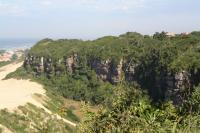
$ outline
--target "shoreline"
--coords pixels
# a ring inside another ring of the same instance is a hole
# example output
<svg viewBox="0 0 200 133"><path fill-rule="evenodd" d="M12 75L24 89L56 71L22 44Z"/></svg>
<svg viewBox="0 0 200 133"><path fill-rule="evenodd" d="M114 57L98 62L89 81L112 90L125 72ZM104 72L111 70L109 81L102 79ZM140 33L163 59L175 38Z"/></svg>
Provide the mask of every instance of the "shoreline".
<svg viewBox="0 0 200 133"><path fill-rule="evenodd" d="M39 39L31 39L27 38L23 39L17 38L19 39L15 38L0 38L0 50L8 50L23 49L28 49L32 47L32 46L38 42L38 40L41 40Z"/></svg>
<svg viewBox="0 0 200 133"><path fill-rule="evenodd" d="M35 44L31 44L29 45L22 46L8 47L1 47L0 45L0 50L9 51L20 50L24 50L29 49Z"/></svg>

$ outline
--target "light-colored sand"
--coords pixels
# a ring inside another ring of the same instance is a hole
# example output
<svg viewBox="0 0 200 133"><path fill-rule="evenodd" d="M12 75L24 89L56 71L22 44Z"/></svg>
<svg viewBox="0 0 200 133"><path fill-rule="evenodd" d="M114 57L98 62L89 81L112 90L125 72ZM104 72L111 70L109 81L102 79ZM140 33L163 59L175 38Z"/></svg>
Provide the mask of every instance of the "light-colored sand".
<svg viewBox="0 0 200 133"><path fill-rule="evenodd" d="M41 85L34 82L32 82L28 80L15 80L17 79L2 80L6 75L14 71L19 67L23 64L22 63L19 63L15 64L10 64L1 68L0 69L0 109L2 109L6 108L10 110L16 109L19 105L25 105L27 102L32 103L35 105L36 105L40 106L40 102L39 104L33 97L33 94L37 93L40 94L45 95L45 91Z"/></svg>
<svg viewBox="0 0 200 133"><path fill-rule="evenodd" d="M6 127L0 124L0 128L2 129L2 133L14 133L11 131Z"/></svg>
<svg viewBox="0 0 200 133"><path fill-rule="evenodd" d="M16 64L10 64L6 66L0 68L0 109L4 109L5 108L11 111L15 110L18 106L22 105L22 106L26 104L27 103L31 103L38 107L42 108L48 113L56 116L58 118L56 119L61 119L65 122L73 126L76 126L76 124L68 120L67 120L56 114L54 114L49 110L43 106L41 102L39 102L35 97L34 99L34 94L40 94L45 96L46 91L43 89L42 85L38 84L39 83L32 82L29 80L21 80L13 79L3 80L7 74L13 72L23 64L24 63L18 63Z"/></svg>

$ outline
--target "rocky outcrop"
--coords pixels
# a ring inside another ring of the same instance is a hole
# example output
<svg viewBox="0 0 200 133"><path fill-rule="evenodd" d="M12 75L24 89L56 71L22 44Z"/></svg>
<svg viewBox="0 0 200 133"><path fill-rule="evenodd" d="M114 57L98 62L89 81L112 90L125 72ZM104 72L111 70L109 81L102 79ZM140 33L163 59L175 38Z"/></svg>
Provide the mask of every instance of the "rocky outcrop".
<svg viewBox="0 0 200 133"><path fill-rule="evenodd" d="M47 58L44 64L44 71L49 74L53 72L53 62L51 58Z"/></svg>
<svg viewBox="0 0 200 133"><path fill-rule="evenodd" d="M94 69L98 77L99 78L103 80L104 81L110 80L110 76L111 62L112 61L108 60L103 61L99 59L95 59L93 60L91 65L92 69Z"/></svg>
<svg viewBox="0 0 200 133"><path fill-rule="evenodd" d="M24 62L24 66L27 70L28 69L32 68L33 70L36 74L36 76L37 76L41 75L44 71L44 67L45 69L44 64L44 57L40 57L31 56L27 57L26 57Z"/></svg>
<svg viewBox="0 0 200 133"><path fill-rule="evenodd" d="M182 71L178 73L175 73L163 71L158 75L152 75L151 71L141 72L138 68L139 64L129 63L122 59L117 63L110 59L105 60L97 59L89 59L87 66L92 68L96 73L97 77L101 80L105 81L109 81L110 83L115 84L119 83L122 79L124 73L125 81L132 82L136 82L140 85L145 82L139 82L144 79L138 79L138 75L142 74L146 79L145 80L152 82L152 89L151 94L155 94L156 97L161 92L163 93L161 97L167 100L172 100L176 105L180 105L186 97L184 92L189 92L193 86L197 86L200 82L200 71L194 72ZM65 72L70 73L68 74L73 74L77 68L77 66L79 59L77 54L73 54L73 55L66 57L55 62L50 58L30 56L30 55L25 58L24 65L25 69L30 69L34 72L36 76L40 76L43 72L49 79L53 74L58 76ZM154 92L158 90L159 92Z"/></svg>
<svg viewBox="0 0 200 133"><path fill-rule="evenodd" d="M38 76L42 74L43 73L47 74L48 78L51 75L56 74L54 75L59 75L63 72L65 68L62 67L62 65L65 65L66 69L68 72L68 73L72 74L75 68L75 64L77 60L77 56L75 53L74 55L67 58L66 58L64 62L63 59L60 59L56 62L51 59L52 58L44 57L38 57L30 55L25 58L24 65L25 69L32 69L35 73L36 76Z"/></svg>
<svg viewBox="0 0 200 133"><path fill-rule="evenodd" d="M75 65L77 61L77 54L73 54L73 55L68 57L68 58L65 59L65 63L68 73L72 74L73 73L75 69Z"/></svg>
<svg viewBox="0 0 200 133"><path fill-rule="evenodd" d="M191 81L191 75L190 73L186 71L181 71L183 72L176 73L172 75L168 75L166 78L166 86L167 84L166 89L165 96L166 100L172 100L175 105L179 105L182 104L184 99L186 98L185 93L190 91L191 86L192 88Z"/></svg>
<svg viewBox="0 0 200 133"><path fill-rule="evenodd" d="M116 84L121 81L122 75L123 62L122 58L119 62L120 63L115 66L113 66L111 70L112 70L110 76L110 81L114 84Z"/></svg>
<svg viewBox="0 0 200 133"><path fill-rule="evenodd" d="M189 73L186 71L182 71L182 72L175 74L175 88L178 88L181 92L181 90L184 91L185 89L190 87L190 77L191 77L190 73Z"/></svg>
<svg viewBox="0 0 200 133"><path fill-rule="evenodd" d="M44 57L41 57L40 60L39 66L42 72L44 71Z"/></svg>
<svg viewBox="0 0 200 133"><path fill-rule="evenodd" d="M27 70L29 67L36 73L34 74L38 76L40 75L43 73L44 73L50 78L52 74L59 75L64 71L66 70L69 74L73 74L74 70L75 72L77 61L78 63L78 58L77 54L74 54L70 56L59 60L56 62L52 62L54 61L50 58L41 57L29 56L26 57L24 62L24 66ZM112 60L108 60L110 59L104 61L99 59L95 59L91 61L91 68L95 70L96 73L98 78L104 81L108 81L114 84L117 84L121 80L123 64L124 63L123 60L120 60L118 64L115 64ZM65 66L65 68L62 68L62 64L66 65Z"/></svg>
<svg viewBox="0 0 200 133"><path fill-rule="evenodd" d="M188 94L190 93L191 83L191 77L190 73L189 73L186 71L182 71L182 72L175 74L175 81L172 97L172 99L175 105L179 105L183 103L183 100L187 97L183 94L187 93Z"/></svg>
<svg viewBox="0 0 200 133"><path fill-rule="evenodd" d="M114 61L109 60L109 59L104 61L97 59L95 59L93 60L91 65L92 69L94 69L99 79L103 80L104 81L109 81L114 84L118 83L119 82L120 82L122 74L123 60L120 60L119 64L116 65L112 62Z"/></svg>
<svg viewBox="0 0 200 133"><path fill-rule="evenodd" d="M149 93L151 97L155 100L163 100L165 101L172 100L175 105L181 105L183 102L187 97L186 93L187 94L189 94L191 92L192 84L191 74L190 73L186 71L182 71L177 73L170 72L166 72L162 71L164 72L159 73L159 75L149 75L148 79L146 80L151 81L151 83Z"/></svg>
<svg viewBox="0 0 200 133"><path fill-rule="evenodd" d="M133 64L127 65L127 64L126 62L124 69L123 67L125 74L125 80L131 82L136 80L136 72L135 74L136 70L137 64Z"/></svg>

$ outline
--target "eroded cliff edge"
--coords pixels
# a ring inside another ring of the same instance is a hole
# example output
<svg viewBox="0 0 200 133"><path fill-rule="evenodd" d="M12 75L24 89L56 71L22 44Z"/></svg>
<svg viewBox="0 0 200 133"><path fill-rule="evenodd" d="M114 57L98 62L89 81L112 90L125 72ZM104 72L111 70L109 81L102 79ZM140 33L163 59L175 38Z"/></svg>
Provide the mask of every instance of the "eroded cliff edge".
<svg viewBox="0 0 200 133"><path fill-rule="evenodd" d="M81 75L87 73L87 69L95 72L98 79L105 82L109 82L114 85L118 84L122 81L138 84L142 89L148 90L150 96L157 101L161 101L172 100L174 104L179 105L183 103L195 86L197 86L200 82L200 54L199 50L200 36L195 32L185 36L177 36L173 38L165 38L162 40L143 35L136 33L127 33L118 37L104 37L93 41L71 40L59 40L55 41L50 39L43 40L31 49L24 62L24 68L28 71L32 71L35 76L37 77L42 75L48 78L54 76L69 75L73 75L78 72Z"/></svg>

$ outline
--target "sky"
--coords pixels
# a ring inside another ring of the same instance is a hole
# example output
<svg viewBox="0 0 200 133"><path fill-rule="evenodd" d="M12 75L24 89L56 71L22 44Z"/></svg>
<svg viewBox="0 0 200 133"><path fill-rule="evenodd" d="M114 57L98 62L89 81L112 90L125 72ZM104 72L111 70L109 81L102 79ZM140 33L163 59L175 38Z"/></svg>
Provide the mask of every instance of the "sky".
<svg viewBox="0 0 200 133"><path fill-rule="evenodd" d="M200 0L0 0L0 38L67 38L90 39L94 39L102 36L111 35L118 35L130 31L135 31L144 34L152 34L155 32L165 31L178 33L196 31L200 30Z"/></svg>

